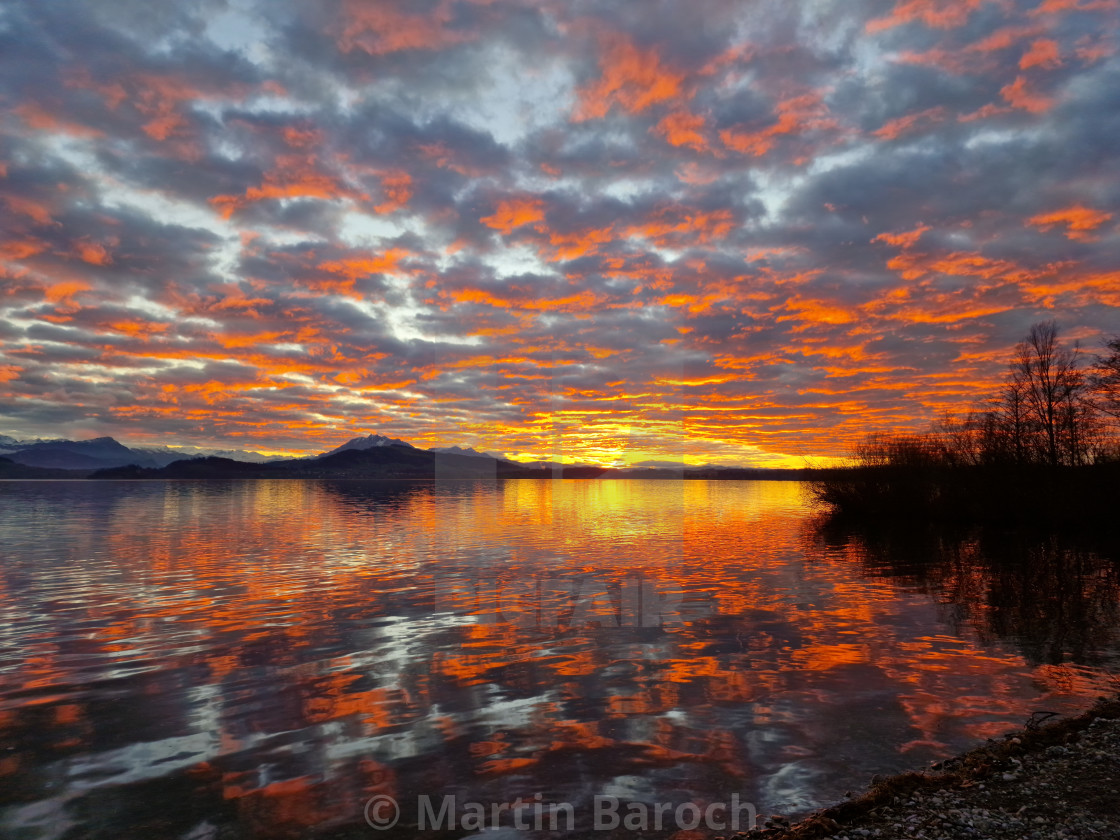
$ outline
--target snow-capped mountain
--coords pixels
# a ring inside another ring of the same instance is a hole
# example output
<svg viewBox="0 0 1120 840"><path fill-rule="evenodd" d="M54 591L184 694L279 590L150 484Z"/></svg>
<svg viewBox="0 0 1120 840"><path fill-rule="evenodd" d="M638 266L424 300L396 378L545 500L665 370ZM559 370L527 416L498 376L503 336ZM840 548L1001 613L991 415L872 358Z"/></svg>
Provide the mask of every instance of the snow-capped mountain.
<svg viewBox="0 0 1120 840"><path fill-rule="evenodd" d="M63 439L45 439L41 438L31 439L19 439L6 435L0 434L0 450L18 450L35 444L54 443L62 443L67 442Z"/></svg>
<svg viewBox="0 0 1120 840"><path fill-rule="evenodd" d="M212 456L245 462L261 463L272 459L260 453L240 450L221 450L192 447L151 446L145 447L128 447L109 436L86 440L48 439L23 440L0 434L0 456L22 465L45 468L88 470L133 465L150 468L158 468L180 460Z"/></svg>
<svg viewBox="0 0 1120 840"><path fill-rule="evenodd" d="M415 448L410 444L401 440L375 434L371 434L367 436L355 438L330 451L315 457L324 457L348 450L364 450L387 446L396 446L408 448Z"/></svg>
<svg viewBox="0 0 1120 840"><path fill-rule="evenodd" d="M130 449L111 437L102 437L83 441L55 440L30 442L17 442L17 446L9 449L4 456L17 463L32 467L71 469L97 469L133 465L145 467L154 467L158 464L150 455Z"/></svg>

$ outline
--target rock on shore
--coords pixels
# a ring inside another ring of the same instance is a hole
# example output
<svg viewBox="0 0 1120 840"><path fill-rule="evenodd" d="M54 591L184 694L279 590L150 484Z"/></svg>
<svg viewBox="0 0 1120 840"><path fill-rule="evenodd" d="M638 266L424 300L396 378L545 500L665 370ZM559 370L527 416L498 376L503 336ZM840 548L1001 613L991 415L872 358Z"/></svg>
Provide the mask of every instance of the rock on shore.
<svg viewBox="0 0 1120 840"><path fill-rule="evenodd" d="M768 819L762 827L737 837L742 840L800 840L829 837L839 840L1039 840L1084 840L1120 837L1120 700L1105 701L1086 714L1041 727L1031 723L1024 730L941 763L929 772L905 774L880 782L860 798L824 810L792 826L779 817Z"/></svg>

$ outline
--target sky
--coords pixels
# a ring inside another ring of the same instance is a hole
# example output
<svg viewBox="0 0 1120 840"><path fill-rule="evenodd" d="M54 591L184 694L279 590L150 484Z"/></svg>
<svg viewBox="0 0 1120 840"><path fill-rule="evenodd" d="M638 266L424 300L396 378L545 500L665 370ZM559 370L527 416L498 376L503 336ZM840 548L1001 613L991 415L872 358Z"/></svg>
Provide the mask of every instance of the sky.
<svg viewBox="0 0 1120 840"><path fill-rule="evenodd" d="M383 433L421 446L468 445L511 455L610 464L657 460L771 466L829 462L871 432L922 430L947 411L964 412L999 386L1013 347L1034 322L1050 319L1091 352L1120 330L1120 73L1118 0L599 0L180 0L7 0L0 14L0 432L17 437L115 437L129 444L215 445L280 452L324 451L358 434Z"/></svg>

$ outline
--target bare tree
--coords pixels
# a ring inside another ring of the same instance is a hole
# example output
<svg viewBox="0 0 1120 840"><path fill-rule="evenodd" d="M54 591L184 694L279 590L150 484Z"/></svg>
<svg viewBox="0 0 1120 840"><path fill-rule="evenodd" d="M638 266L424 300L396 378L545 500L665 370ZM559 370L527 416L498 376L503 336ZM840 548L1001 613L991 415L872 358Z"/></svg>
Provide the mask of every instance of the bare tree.
<svg viewBox="0 0 1120 840"><path fill-rule="evenodd" d="M1018 465L1033 459L1036 448L1037 426L1032 420L1028 404L1026 380L1016 364L1013 364L997 405L995 422L991 425L991 433L999 437L1000 456L995 460L1010 460Z"/></svg>
<svg viewBox="0 0 1120 840"><path fill-rule="evenodd" d="M1096 397L1096 406L1102 411L1116 419L1120 419L1120 336L1116 336L1106 342L1106 353L1097 357L1090 376L1091 385Z"/></svg>
<svg viewBox="0 0 1120 840"><path fill-rule="evenodd" d="M1028 415L1038 425L1044 447L1043 460L1053 466L1063 463L1081 463L1084 459L1083 439L1078 424L1083 417L1082 400L1085 387L1084 378L1079 369L1079 352L1062 347L1058 341L1058 329L1053 320L1033 325L1026 339L1017 345L1012 377L1020 380Z"/></svg>

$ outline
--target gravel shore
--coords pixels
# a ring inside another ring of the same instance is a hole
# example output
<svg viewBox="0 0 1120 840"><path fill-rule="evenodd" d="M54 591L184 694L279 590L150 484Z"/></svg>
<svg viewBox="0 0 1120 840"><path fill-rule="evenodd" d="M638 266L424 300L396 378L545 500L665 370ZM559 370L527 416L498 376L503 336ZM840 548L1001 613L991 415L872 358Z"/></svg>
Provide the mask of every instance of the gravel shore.
<svg viewBox="0 0 1120 840"><path fill-rule="evenodd" d="M1044 725L1032 721L1020 732L1011 734L921 772L907 773L877 782L865 795L823 810L793 825L779 816L769 818L759 828L737 836L736 840L805 840L828 837L838 840L963 840L1097 840L1120 837L1120 701L1102 701L1086 714Z"/></svg>

